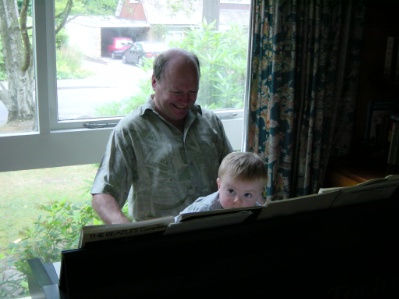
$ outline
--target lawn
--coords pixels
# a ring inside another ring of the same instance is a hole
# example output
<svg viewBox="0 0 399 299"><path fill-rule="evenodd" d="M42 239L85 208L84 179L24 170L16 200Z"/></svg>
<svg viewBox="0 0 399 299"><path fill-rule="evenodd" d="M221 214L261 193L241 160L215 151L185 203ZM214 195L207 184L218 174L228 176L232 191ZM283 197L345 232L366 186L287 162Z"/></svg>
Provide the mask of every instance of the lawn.
<svg viewBox="0 0 399 299"><path fill-rule="evenodd" d="M30 226L38 217L43 212L36 207L40 204L49 204L53 201L58 201L64 199L74 203L86 201L89 205L91 202L90 188L97 169L97 165L83 165L41 169L19 171L7 172L0 172L0 209L1 213L0 232L0 252L10 243L20 238L18 232L24 227Z"/></svg>

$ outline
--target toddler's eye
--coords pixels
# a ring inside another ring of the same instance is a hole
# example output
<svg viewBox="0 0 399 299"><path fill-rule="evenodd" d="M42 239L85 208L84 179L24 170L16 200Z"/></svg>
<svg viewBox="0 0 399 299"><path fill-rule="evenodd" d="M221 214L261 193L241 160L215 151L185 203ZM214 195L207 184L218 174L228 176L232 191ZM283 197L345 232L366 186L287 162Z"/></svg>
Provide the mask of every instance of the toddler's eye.
<svg viewBox="0 0 399 299"><path fill-rule="evenodd" d="M252 194L250 193L245 193L244 196L246 198L252 198Z"/></svg>
<svg viewBox="0 0 399 299"><path fill-rule="evenodd" d="M233 189L229 189L227 190L229 194L234 194L234 190Z"/></svg>

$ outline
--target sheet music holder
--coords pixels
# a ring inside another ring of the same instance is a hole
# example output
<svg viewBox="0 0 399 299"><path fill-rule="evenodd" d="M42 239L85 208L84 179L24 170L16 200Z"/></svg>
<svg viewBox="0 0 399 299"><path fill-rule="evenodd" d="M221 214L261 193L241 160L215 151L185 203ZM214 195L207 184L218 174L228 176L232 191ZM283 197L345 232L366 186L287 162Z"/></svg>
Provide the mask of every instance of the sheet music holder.
<svg viewBox="0 0 399 299"><path fill-rule="evenodd" d="M322 188L319 190L319 194L326 194L332 192L340 191L339 195L335 199L332 204L332 207L337 207L356 204L366 202L385 199L391 197L392 195L398 187L399 183L399 175L395 175L391 174L381 178L374 178L364 182L358 184L353 186L342 187Z"/></svg>
<svg viewBox="0 0 399 299"><path fill-rule="evenodd" d="M293 215L293 214L306 212L326 209L330 208L333 202L339 194L341 190L335 190L329 193L321 194L315 194L303 196L296 197L288 199L278 201L274 201L268 204L260 213L257 220L276 217L281 216Z"/></svg>
<svg viewBox="0 0 399 299"><path fill-rule="evenodd" d="M121 239L132 238L147 234L164 232L170 223L174 223L175 219L172 215L166 217L156 218L143 221L134 222L123 224L92 225L82 227L79 242L79 248L83 248L87 246L96 246L101 243L102 244L106 242L117 242L117 239Z"/></svg>
<svg viewBox="0 0 399 299"><path fill-rule="evenodd" d="M264 206L254 206L250 207L225 209L199 212L193 212L177 215L175 223L171 223L165 231L165 235L184 232L197 230L208 229L228 225L239 224L245 221L254 221L258 216L263 207Z"/></svg>

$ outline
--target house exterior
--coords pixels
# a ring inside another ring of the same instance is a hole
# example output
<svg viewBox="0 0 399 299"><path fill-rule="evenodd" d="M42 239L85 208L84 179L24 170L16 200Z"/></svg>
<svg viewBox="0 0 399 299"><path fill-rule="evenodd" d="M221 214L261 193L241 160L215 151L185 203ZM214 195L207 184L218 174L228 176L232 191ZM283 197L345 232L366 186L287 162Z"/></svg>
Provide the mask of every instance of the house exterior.
<svg viewBox="0 0 399 299"><path fill-rule="evenodd" d="M65 28L68 35L68 39L69 47L74 48L85 54L85 56L95 59L108 56L107 45L111 43L113 37L121 37L146 36L151 26L147 22L127 20L113 16L79 16L74 18L66 24Z"/></svg>
<svg viewBox="0 0 399 299"><path fill-rule="evenodd" d="M174 14L168 6L168 0L144 0L140 1L124 0L119 0L120 6L119 17L130 20L139 21L139 20L147 22L151 28L147 37L149 40L153 39L162 40L166 42L180 38L184 35L184 30L201 25L202 21L207 16L208 23L215 19L217 29L222 31L228 29L232 23L238 24L244 26L249 26L250 4L250 0L224 0L195 0L187 2L192 4L184 11L181 10Z"/></svg>
<svg viewBox="0 0 399 299"><path fill-rule="evenodd" d="M220 31L228 29L232 23L238 24L242 26L249 26L250 5L249 0L243 0L239 3L231 1L199 0L190 1L192 7L186 7L185 11L181 10L175 13L167 6L167 0L143 0L139 1L129 0L120 0L116 9L115 16L72 16L65 27L69 37L69 46L77 49L90 58L100 58L109 55L106 50L113 37L127 37L131 38L135 41L147 40L169 42L173 40L180 39L184 36L184 31L190 28L200 26L205 17L209 23L213 20Z"/></svg>
<svg viewBox="0 0 399 299"><path fill-rule="evenodd" d="M190 13L185 13L181 11L174 13L168 8L166 0L153 0L141 1L119 0L124 3L121 6L120 17L129 20L141 20L147 22L151 28L148 32L148 35L140 40L159 40L167 42L171 40L182 38L183 31L191 27L200 25L202 18L202 0L193 1L192 12Z"/></svg>

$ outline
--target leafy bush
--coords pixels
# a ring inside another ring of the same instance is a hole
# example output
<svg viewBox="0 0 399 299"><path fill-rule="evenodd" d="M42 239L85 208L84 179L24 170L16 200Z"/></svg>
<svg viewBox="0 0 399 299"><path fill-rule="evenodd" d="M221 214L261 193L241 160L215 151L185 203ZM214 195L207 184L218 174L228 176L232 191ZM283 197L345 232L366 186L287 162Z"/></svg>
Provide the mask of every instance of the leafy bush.
<svg viewBox="0 0 399 299"><path fill-rule="evenodd" d="M39 258L46 263L51 263L60 261L61 255L61 251L71 249L77 248L79 240L81 227L85 225L96 224L102 224L90 203L71 204L65 200L48 203L38 206L39 210L46 212L47 216L39 216L32 226L25 229L21 232L21 240L17 243L11 243L6 250L6 255L0 257L4 259L7 255L7 267L2 272L3 280L0 294L0 298L10 298L10 294L27 295L28 289L27 276L30 270L27 259L34 258ZM13 276L4 279L6 270L14 269Z"/></svg>
<svg viewBox="0 0 399 299"><path fill-rule="evenodd" d="M68 35L65 30L65 28L63 28L57 33L55 39L56 37L56 49L60 49L68 44Z"/></svg>
<svg viewBox="0 0 399 299"><path fill-rule="evenodd" d="M227 31L215 31L215 23L208 24L204 21L201 28L194 27L185 32L185 37L180 41L173 42L172 46L182 48L196 53L200 60L201 64L201 75L200 88L197 103L206 108L211 109L236 108L243 108L244 104L244 97L246 81L247 45L248 34L247 29L237 25L232 25Z"/></svg>

